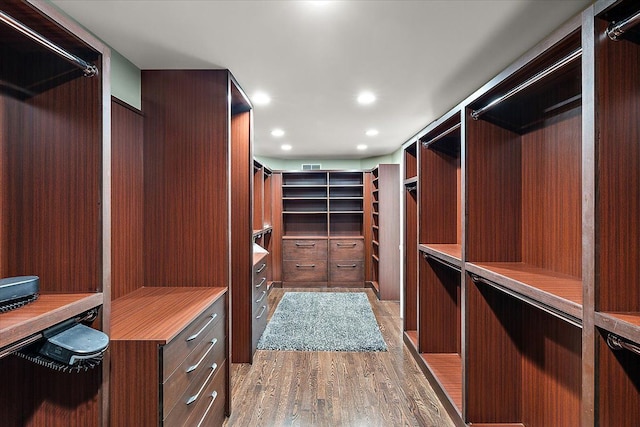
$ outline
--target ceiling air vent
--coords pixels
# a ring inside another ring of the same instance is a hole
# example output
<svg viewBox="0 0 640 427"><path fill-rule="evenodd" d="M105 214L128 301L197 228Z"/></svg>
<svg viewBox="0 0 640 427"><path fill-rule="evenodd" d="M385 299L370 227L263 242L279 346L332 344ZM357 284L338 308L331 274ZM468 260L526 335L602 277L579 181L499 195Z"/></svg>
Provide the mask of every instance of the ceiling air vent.
<svg viewBox="0 0 640 427"><path fill-rule="evenodd" d="M302 164L302 170L320 170L321 168L321 164Z"/></svg>

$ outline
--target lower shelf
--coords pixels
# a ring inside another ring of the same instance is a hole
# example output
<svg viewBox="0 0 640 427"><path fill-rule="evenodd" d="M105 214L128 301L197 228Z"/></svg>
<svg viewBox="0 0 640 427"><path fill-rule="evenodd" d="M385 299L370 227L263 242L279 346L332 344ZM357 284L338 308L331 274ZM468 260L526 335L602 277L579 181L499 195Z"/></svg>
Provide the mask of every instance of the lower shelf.
<svg viewBox="0 0 640 427"><path fill-rule="evenodd" d="M35 301L15 310L0 314L0 349L27 338L52 326L81 314L103 304L103 293L80 293L78 294L43 294Z"/></svg>
<svg viewBox="0 0 640 427"><path fill-rule="evenodd" d="M447 353L422 353L421 356L430 370L434 378L439 384L443 391L454 404L457 408L459 413L462 413L462 360L460 355L455 353L451 354Z"/></svg>

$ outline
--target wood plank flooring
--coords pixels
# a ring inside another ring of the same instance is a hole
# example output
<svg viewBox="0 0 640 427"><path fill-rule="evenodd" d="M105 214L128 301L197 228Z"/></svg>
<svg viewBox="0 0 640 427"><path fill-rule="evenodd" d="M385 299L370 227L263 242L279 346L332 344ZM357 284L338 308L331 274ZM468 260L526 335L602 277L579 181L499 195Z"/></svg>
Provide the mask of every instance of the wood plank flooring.
<svg viewBox="0 0 640 427"><path fill-rule="evenodd" d="M399 315L399 302L379 302L372 291L367 289L367 293L388 348L387 352L356 353L352 352L325 352L257 351L252 364L232 364L232 414L223 425L240 427L315 426L348 427L365 426L429 426L446 427L455 426L403 343L401 329L402 321ZM269 318L285 291L364 291L341 289L289 289L273 288L269 295L270 309Z"/></svg>

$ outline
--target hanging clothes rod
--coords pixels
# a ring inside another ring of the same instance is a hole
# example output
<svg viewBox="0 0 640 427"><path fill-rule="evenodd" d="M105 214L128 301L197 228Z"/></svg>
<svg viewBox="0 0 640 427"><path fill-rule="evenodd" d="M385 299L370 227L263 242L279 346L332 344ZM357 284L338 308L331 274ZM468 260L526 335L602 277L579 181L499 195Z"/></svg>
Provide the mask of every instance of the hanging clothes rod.
<svg viewBox="0 0 640 427"><path fill-rule="evenodd" d="M607 344L614 350L626 349L640 356L640 346L623 340L623 339L613 334L609 333L607 336Z"/></svg>
<svg viewBox="0 0 640 427"><path fill-rule="evenodd" d="M0 10L0 20L9 26L41 45L50 50L74 65L83 70L84 75L88 77L94 76L98 74L98 68L94 65L85 61L77 56L63 49L63 48L48 40L38 33L29 28L4 12Z"/></svg>
<svg viewBox="0 0 640 427"><path fill-rule="evenodd" d="M561 68L581 57L582 52L582 48L579 48L549 67L530 78L501 96L495 99L485 106L477 110L473 110L470 115L471 115L472 119L477 120L490 109L509 98L532 85Z"/></svg>
<svg viewBox="0 0 640 427"><path fill-rule="evenodd" d="M610 39L614 41L618 41L620 36L624 33L630 28L634 26L640 22L640 10L633 15L621 21L617 22L612 22L606 30L606 34Z"/></svg>
<svg viewBox="0 0 640 427"><path fill-rule="evenodd" d="M423 142L423 145L427 147L428 146L447 136L448 135L461 127L461 123L458 123L430 140L426 142Z"/></svg>

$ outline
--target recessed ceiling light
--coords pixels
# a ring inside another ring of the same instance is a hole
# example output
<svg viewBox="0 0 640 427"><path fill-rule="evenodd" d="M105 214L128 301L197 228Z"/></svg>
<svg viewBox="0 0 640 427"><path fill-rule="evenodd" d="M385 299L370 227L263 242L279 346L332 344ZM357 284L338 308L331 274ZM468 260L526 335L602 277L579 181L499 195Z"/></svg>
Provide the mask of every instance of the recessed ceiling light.
<svg viewBox="0 0 640 427"><path fill-rule="evenodd" d="M282 146L281 144L281 149L285 151L288 151L292 149L292 146L288 144L283 144Z"/></svg>
<svg viewBox="0 0 640 427"><path fill-rule="evenodd" d="M357 144L357 149L363 151L361 150L365 150L367 149L367 145L363 144L359 144L358 146Z"/></svg>
<svg viewBox="0 0 640 427"><path fill-rule="evenodd" d="M285 132L281 129L277 128L271 131L271 135L275 137L280 137L284 136Z"/></svg>
<svg viewBox="0 0 640 427"><path fill-rule="evenodd" d="M358 96L357 100L359 104L366 105L371 104L376 101L376 97L372 92L364 91L366 92L361 92Z"/></svg>
<svg viewBox="0 0 640 427"><path fill-rule="evenodd" d="M271 101L271 99L269 95L263 92L256 92L251 98L252 101L257 105L268 105Z"/></svg>
<svg viewBox="0 0 640 427"><path fill-rule="evenodd" d="M380 132L376 129L368 129L365 134L368 136L372 137L373 136L377 136L379 133Z"/></svg>

